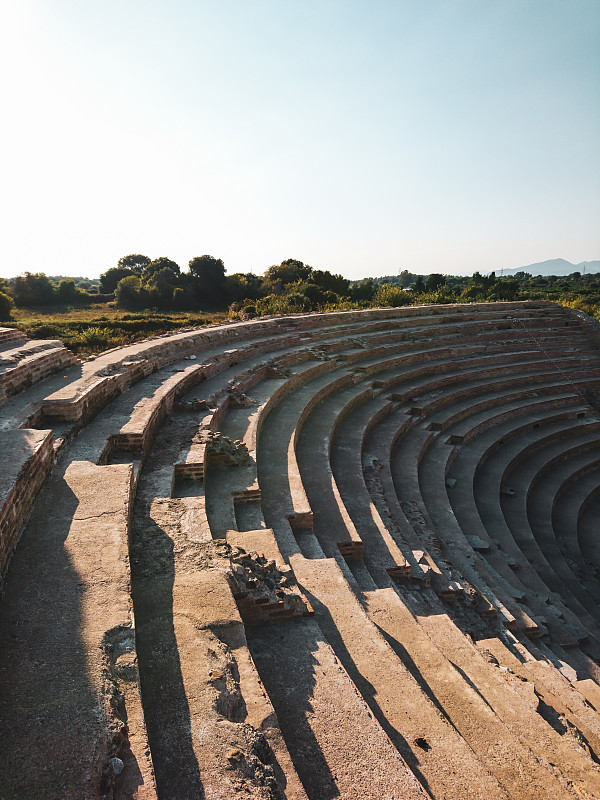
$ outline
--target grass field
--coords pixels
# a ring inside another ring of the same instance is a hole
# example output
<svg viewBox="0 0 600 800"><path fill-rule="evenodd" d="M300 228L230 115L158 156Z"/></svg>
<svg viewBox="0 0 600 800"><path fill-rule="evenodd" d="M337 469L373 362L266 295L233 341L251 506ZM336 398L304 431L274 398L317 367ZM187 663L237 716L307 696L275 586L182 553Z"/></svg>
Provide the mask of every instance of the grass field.
<svg viewBox="0 0 600 800"><path fill-rule="evenodd" d="M54 307L13 309L11 320L1 323L4 325L19 328L31 339L59 339L76 354L83 355L100 351L179 329L202 326L227 319L227 312L180 312L160 313L156 311L128 312L116 308L113 303L103 303L83 308L58 306Z"/></svg>

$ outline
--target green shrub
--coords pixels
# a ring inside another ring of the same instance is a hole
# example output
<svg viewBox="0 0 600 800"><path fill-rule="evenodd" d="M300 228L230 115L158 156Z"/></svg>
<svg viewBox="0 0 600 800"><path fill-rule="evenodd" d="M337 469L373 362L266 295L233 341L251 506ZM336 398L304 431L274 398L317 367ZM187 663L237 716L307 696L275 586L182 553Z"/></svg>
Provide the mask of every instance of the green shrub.
<svg viewBox="0 0 600 800"><path fill-rule="evenodd" d="M412 298L410 293L404 291L399 287L388 284L381 284L378 287L371 304L375 307L381 306L384 307L398 307L406 305L410 305Z"/></svg>
<svg viewBox="0 0 600 800"><path fill-rule="evenodd" d="M455 292L454 292L446 286L441 286L434 291L421 294L418 298L418 303L421 304L435 304L433 305L455 303L459 301Z"/></svg>
<svg viewBox="0 0 600 800"><path fill-rule="evenodd" d="M13 303L11 298L6 294L0 291L0 320L6 321L10 320Z"/></svg>
<svg viewBox="0 0 600 800"><path fill-rule="evenodd" d="M142 286L139 276L128 276L119 281L115 291L115 295L118 306L131 310L135 310L143 308L147 305L147 298L148 294Z"/></svg>
<svg viewBox="0 0 600 800"><path fill-rule="evenodd" d="M108 346L111 342L111 338L110 330L96 326L91 326L82 330L79 334L79 338L87 345L94 347L99 347Z"/></svg>
<svg viewBox="0 0 600 800"><path fill-rule="evenodd" d="M56 296L53 284L47 276L43 273L35 273L26 272L21 276L17 276L12 283L11 289L14 301L18 307L51 305L56 300Z"/></svg>

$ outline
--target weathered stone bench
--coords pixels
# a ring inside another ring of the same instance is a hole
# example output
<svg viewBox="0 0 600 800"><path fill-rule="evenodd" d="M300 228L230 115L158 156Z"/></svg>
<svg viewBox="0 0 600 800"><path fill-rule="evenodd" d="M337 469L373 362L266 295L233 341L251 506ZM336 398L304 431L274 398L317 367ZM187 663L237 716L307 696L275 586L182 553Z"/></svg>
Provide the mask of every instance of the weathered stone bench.
<svg viewBox="0 0 600 800"><path fill-rule="evenodd" d="M18 338L5 340L5 346L0 352L0 403L4 402L6 398L17 393L57 371L70 366L76 362L75 356L59 341L52 340L46 341L30 341Z"/></svg>
<svg viewBox="0 0 600 800"><path fill-rule="evenodd" d="M10 559L15 548L24 523L30 511L39 490L54 466L54 457L52 432L47 430L18 430L4 432L0 436L0 526L0 590Z"/></svg>

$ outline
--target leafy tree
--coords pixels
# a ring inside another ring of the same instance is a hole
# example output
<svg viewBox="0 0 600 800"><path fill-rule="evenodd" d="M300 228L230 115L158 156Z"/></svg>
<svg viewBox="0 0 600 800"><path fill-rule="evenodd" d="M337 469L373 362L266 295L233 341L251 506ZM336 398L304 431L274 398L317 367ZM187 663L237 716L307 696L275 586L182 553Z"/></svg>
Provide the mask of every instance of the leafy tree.
<svg viewBox="0 0 600 800"><path fill-rule="evenodd" d="M445 276L441 274L435 273L431 273L427 278L425 284L425 288L427 292L434 292L441 286L445 285L446 281Z"/></svg>
<svg viewBox="0 0 600 800"><path fill-rule="evenodd" d="M303 296L308 303L308 307L304 310L315 310L326 302L326 295L322 288L316 284L311 280L305 281L297 281L287 286L285 297L290 298L293 294L296 299L296 305L299 305L298 296Z"/></svg>
<svg viewBox="0 0 600 800"><path fill-rule="evenodd" d="M261 297L262 277L250 273L236 273L226 277L226 293L229 303L234 302L242 299L255 300Z"/></svg>
<svg viewBox="0 0 600 800"><path fill-rule="evenodd" d="M416 276L409 272L409 271L405 269L400 272L399 278L399 285L403 288L408 288L416 277Z"/></svg>
<svg viewBox="0 0 600 800"><path fill-rule="evenodd" d="M322 290L333 292L339 295L347 295L349 290L350 281L339 274L333 274L327 270L312 270L310 277L310 282L319 286Z"/></svg>
<svg viewBox="0 0 600 800"><path fill-rule="evenodd" d="M467 281L467 287L477 287L485 293L493 286L497 279L494 271L487 276L482 275L477 270Z"/></svg>
<svg viewBox="0 0 600 800"><path fill-rule="evenodd" d="M134 275L133 271L127 268L119 267L114 267L109 269L100 276L100 285L103 293L108 294L115 291L116 288L119 281L126 277Z"/></svg>
<svg viewBox="0 0 600 800"><path fill-rule="evenodd" d="M202 306L211 307L223 306L227 301L225 273L225 268L222 260L209 255L203 255L192 259L189 263L189 272L192 277L198 299Z"/></svg>
<svg viewBox="0 0 600 800"><path fill-rule="evenodd" d="M70 279L64 279L59 282L56 292L57 300L63 304L72 304L76 303L82 299L83 293L77 290L74 280Z"/></svg>
<svg viewBox="0 0 600 800"><path fill-rule="evenodd" d="M195 257L189 261L189 270L193 277L200 280L219 280L223 278L226 272L222 259L218 259L210 255L205 254L201 256Z"/></svg>
<svg viewBox="0 0 600 800"><path fill-rule="evenodd" d="M312 309L315 310L326 302L326 294L330 294L330 291L325 292L322 287L318 285L311 281L305 283L303 287L302 293L310 302Z"/></svg>
<svg viewBox="0 0 600 800"><path fill-rule="evenodd" d="M154 274L166 268L175 274L180 276L180 268L178 264L167 257L159 257L148 264L144 269L142 275L142 279L145 281L149 280Z"/></svg>
<svg viewBox="0 0 600 800"><path fill-rule="evenodd" d="M293 259L287 259L280 264L269 267L266 271L264 277L264 285L267 290L276 294L282 293L287 285L300 281L307 280L311 274L312 268L300 261Z"/></svg>
<svg viewBox="0 0 600 800"><path fill-rule="evenodd" d="M118 306L130 310L139 310L147 306L148 300L147 292L144 289L140 277L136 275L131 275L119 281L115 291L115 295Z"/></svg>
<svg viewBox="0 0 600 800"><path fill-rule="evenodd" d="M418 276L412 288L415 294L420 294L424 292L426 287L425 282L422 276Z"/></svg>
<svg viewBox="0 0 600 800"><path fill-rule="evenodd" d="M178 285L182 282L182 277L179 272L174 271L170 266L164 266L154 271L147 279L143 281L143 289L147 291L148 300L151 306L155 305L163 309L167 309L172 306L175 288L182 288ZM183 298L178 294L178 302L182 304Z"/></svg>
<svg viewBox="0 0 600 800"><path fill-rule="evenodd" d="M151 259L144 255L138 254L130 254L119 259L118 264L118 268L128 270L135 274L141 275L151 262Z"/></svg>
<svg viewBox="0 0 600 800"><path fill-rule="evenodd" d="M289 309L288 313L296 313L311 311L311 301L307 296L299 292L293 292L285 296L285 300Z"/></svg>
<svg viewBox="0 0 600 800"><path fill-rule="evenodd" d="M286 295L279 295L271 294L262 298L255 303L256 312L261 316L273 314L289 314L310 311L310 302L307 297L300 293L291 293Z"/></svg>
<svg viewBox="0 0 600 800"><path fill-rule="evenodd" d="M488 299L492 301L507 301L514 300L518 293L519 289L519 282L513 278L508 278L506 279L498 279L488 294Z"/></svg>
<svg viewBox="0 0 600 800"><path fill-rule="evenodd" d="M324 304L330 307L338 307L341 309L348 304L348 297L341 297L337 294L333 292L329 291L324 291Z"/></svg>
<svg viewBox="0 0 600 800"><path fill-rule="evenodd" d="M472 275L467 282L467 286L480 286L484 285L483 281L485 280L479 271L475 271Z"/></svg>
<svg viewBox="0 0 600 800"><path fill-rule="evenodd" d="M6 294L4 292L0 292L0 320L5 321L9 320L11 318L11 314L13 303L11 298Z"/></svg>
<svg viewBox="0 0 600 800"><path fill-rule="evenodd" d="M22 276L16 277L12 285L12 293L15 304L20 307L25 306L36 306L52 304L55 300L55 293L53 285L47 276L43 273L33 273L27 272Z"/></svg>
<svg viewBox="0 0 600 800"><path fill-rule="evenodd" d="M376 283L371 277L366 279L352 284L349 291L351 299L356 302L370 302L373 298L378 288Z"/></svg>

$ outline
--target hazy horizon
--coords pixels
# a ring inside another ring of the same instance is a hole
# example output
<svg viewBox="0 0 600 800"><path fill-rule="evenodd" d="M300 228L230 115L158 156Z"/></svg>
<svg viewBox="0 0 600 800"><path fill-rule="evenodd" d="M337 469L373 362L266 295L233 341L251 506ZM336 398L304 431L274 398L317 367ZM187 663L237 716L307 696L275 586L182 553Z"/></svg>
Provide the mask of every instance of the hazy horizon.
<svg viewBox="0 0 600 800"><path fill-rule="evenodd" d="M561 257L577 265L600 253L600 49L600 4L594 0L510 0L497 4L466 0L403 1L307 0L303 3L231 0L218 4L188 0L90 4L67 0L24 0L3 5L2 47L5 123L0 134L5 158L2 193L3 256L0 274L6 277L28 271L96 277L130 252L171 257L185 270L190 259L205 252L223 259L228 272L262 271L290 256L353 279L409 272L459 274L511 268Z"/></svg>

